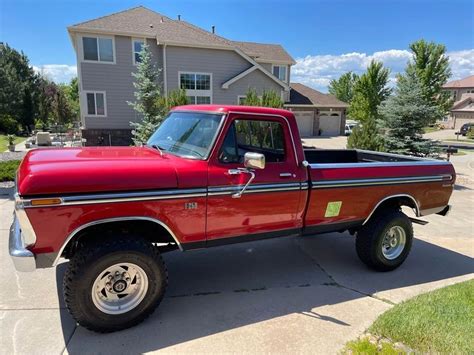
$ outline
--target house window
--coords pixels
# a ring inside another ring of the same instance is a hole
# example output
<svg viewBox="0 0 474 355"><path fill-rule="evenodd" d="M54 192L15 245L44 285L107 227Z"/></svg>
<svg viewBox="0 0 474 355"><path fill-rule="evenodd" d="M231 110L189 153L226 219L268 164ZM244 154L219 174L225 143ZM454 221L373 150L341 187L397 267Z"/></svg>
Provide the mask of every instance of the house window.
<svg viewBox="0 0 474 355"><path fill-rule="evenodd" d="M179 75L180 84L180 88L186 90L186 94L189 104L210 104L212 100L212 75L208 73L202 73L180 72Z"/></svg>
<svg viewBox="0 0 474 355"><path fill-rule="evenodd" d="M106 101L105 92L86 92L87 115L90 116L101 116L105 117L106 115Z"/></svg>
<svg viewBox="0 0 474 355"><path fill-rule="evenodd" d="M104 37L82 37L83 51L83 57L85 61L92 61L114 63L114 58L113 39Z"/></svg>
<svg viewBox="0 0 474 355"><path fill-rule="evenodd" d="M133 64L135 65L141 62L141 60L140 53L144 44L145 43L143 39L134 39L132 40L133 60Z"/></svg>
<svg viewBox="0 0 474 355"><path fill-rule="evenodd" d="M244 95L239 95L237 99L237 104L239 105L243 105L245 104L246 96Z"/></svg>
<svg viewBox="0 0 474 355"><path fill-rule="evenodd" d="M287 78L287 66L281 65L275 65L273 66L272 67L272 71L275 76L282 81L286 82Z"/></svg>

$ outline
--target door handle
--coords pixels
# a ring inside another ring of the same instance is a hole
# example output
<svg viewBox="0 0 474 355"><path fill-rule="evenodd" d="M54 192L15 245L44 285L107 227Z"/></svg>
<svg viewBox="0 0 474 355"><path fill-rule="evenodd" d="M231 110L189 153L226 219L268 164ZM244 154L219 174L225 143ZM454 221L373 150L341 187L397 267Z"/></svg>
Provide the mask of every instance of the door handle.
<svg viewBox="0 0 474 355"><path fill-rule="evenodd" d="M281 173L279 174L280 178L286 178L291 177L294 175L291 173Z"/></svg>

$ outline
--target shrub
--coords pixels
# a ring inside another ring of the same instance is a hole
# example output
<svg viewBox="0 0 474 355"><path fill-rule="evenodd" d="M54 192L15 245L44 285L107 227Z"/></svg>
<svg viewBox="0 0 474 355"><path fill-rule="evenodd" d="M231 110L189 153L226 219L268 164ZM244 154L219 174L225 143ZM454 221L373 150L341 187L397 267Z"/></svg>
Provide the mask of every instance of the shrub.
<svg viewBox="0 0 474 355"><path fill-rule="evenodd" d="M18 123L12 116L8 115L3 115L1 116L0 117L0 132L4 132L8 134L13 134L17 133L18 129Z"/></svg>
<svg viewBox="0 0 474 355"><path fill-rule="evenodd" d="M4 161L0 162L0 180L1 182L8 181L13 181L15 180L16 172L19 166L20 162L20 160L13 160L9 161Z"/></svg>
<svg viewBox="0 0 474 355"><path fill-rule="evenodd" d="M474 131L473 127L470 127L468 131L466 136L467 136L468 139L474 139Z"/></svg>

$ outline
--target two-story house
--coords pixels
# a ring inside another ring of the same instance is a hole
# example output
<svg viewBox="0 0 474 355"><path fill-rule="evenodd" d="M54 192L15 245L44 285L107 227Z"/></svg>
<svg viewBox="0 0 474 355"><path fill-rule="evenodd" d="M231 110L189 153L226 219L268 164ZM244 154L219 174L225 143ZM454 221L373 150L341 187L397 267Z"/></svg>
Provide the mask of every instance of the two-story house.
<svg viewBox="0 0 474 355"><path fill-rule="evenodd" d="M454 102L449 115L441 124L445 125L448 128L452 128L458 130L464 123L474 123L474 75L462 79L449 82L443 85L443 90L448 92L452 95Z"/></svg>
<svg viewBox="0 0 474 355"><path fill-rule="evenodd" d="M217 35L213 28L208 32L179 18L173 19L141 6L67 27L76 54L80 95L82 133L88 145L128 145L131 141L130 122L141 119L126 101L134 101L134 90L132 72L136 71L136 66L140 59L139 53L143 44L147 43L157 66L161 71L161 83L163 95L178 88L185 89L189 103L202 104L241 104L249 87L261 94L265 90L273 90L280 94L282 99L295 113L302 135L332 134L337 135L344 132L345 110L346 105L335 98L304 86L290 88L291 66L296 63L281 45L232 41ZM297 88L305 90L299 93Z"/></svg>

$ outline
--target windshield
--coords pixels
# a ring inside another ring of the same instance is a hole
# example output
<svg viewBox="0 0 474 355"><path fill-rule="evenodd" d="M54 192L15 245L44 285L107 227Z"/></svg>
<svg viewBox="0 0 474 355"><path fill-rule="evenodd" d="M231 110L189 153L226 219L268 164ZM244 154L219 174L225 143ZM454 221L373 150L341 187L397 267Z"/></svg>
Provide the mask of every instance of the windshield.
<svg viewBox="0 0 474 355"><path fill-rule="evenodd" d="M216 114L193 112L171 112L150 138L147 143L148 146L153 146L159 149L179 156L198 159L206 159L210 152L218 130L219 125L223 117L223 114Z"/></svg>

